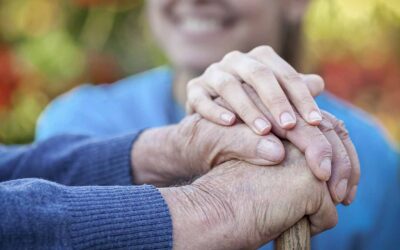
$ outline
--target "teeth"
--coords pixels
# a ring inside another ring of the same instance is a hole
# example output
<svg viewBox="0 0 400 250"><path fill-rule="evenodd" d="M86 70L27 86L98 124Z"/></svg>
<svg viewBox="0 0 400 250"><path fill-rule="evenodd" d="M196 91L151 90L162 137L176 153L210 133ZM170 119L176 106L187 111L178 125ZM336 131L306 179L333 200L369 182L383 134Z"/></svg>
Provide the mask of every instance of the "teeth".
<svg viewBox="0 0 400 250"><path fill-rule="evenodd" d="M185 18L186 19L182 20L181 26L183 30L194 33L204 33L216 31L220 30L222 27L221 23L216 20L211 20L213 19L207 20L203 19Z"/></svg>

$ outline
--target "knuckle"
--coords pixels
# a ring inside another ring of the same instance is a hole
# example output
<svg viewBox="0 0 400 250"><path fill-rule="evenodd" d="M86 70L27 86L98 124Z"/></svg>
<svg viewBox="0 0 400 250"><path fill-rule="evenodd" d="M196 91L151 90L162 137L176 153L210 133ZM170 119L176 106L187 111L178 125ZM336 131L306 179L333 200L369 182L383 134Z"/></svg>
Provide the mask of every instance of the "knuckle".
<svg viewBox="0 0 400 250"><path fill-rule="evenodd" d="M254 80L255 79L259 79L263 77L270 76L272 75L272 71L265 66L257 63L258 64L255 64L250 67L249 66L248 72Z"/></svg>
<svg viewBox="0 0 400 250"><path fill-rule="evenodd" d="M275 53L274 49L270 46L266 45L262 45L262 46L257 47L252 50L251 53L256 55L267 56L271 55L271 54Z"/></svg>
<svg viewBox="0 0 400 250"><path fill-rule="evenodd" d="M242 56L243 53L237 50L233 50L235 51L232 51L227 54L226 54L222 60L224 62L230 62L235 61L238 57Z"/></svg>
<svg viewBox="0 0 400 250"><path fill-rule="evenodd" d="M187 85L188 90L190 88L197 83L196 79L193 79L189 81Z"/></svg>
<svg viewBox="0 0 400 250"><path fill-rule="evenodd" d="M191 80L186 84L186 90L189 96L189 92L190 93L196 92L201 89L201 83L200 78L195 78Z"/></svg>
<svg viewBox="0 0 400 250"><path fill-rule="evenodd" d="M321 110L322 115L324 119L328 120L330 124L331 123L333 127L334 128L335 128L340 125L339 124L340 120L337 118L332 114L324 110Z"/></svg>
<svg viewBox="0 0 400 250"><path fill-rule="evenodd" d="M328 143L320 143L322 144L318 147L319 149L319 153L321 157L321 158L332 157L332 153L333 154L331 145Z"/></svg>
<svg viewBox="0 0 400 250"><path fill-rule="evenodd" d="M252 74L253 75L258 75L262 74L269 73L269 70L263 65L259 63L255 63L251 65L248 69L248 73Z"/></svg>
<svg viewBox="0 0 400 250"><path fill-rule="evenodd" d="M344 122L340 120L338 120L335 127L335 130L340 138L343 140L347 140L350 139L348 131L345 127Z"/></svg>
<svg viewBox="0 0 400 250"><path fill-rule="evenodd" d="M220 70L220 67L218 63L214 63L212 64L206 69L205 74L211 74L215 73L215 72Z"/></svg>
<svg viewBox="0 0 400 250"><path fill-rule="evenodd" d="M193 108L198 108L203 100L203 98L199 95L194 95L190 96L188 101Z"/></svg>
<svg viewBox="0 0 400 250"><path fill-rule="evenodd" d="M334 128L331 122L330 123L327 119L323 119L320 124L319 127L320 130L324 133L328 133L333 131L334 129Z"/></svg>
<svg viewBox="0 0 400 250"><path fill-rule="evenodd" d="M337 129L339 128L340 124L340 120L335 117L331 116L331 122L334 128Z"/></svg>
<svg viewBox="0 0 400 250"><path fill-rule="evenodd" d="M350 138L348 130L346 128L345 124L342 120L338 119L332 115L326 112L324 112L324 116L329 118L330 122L331 125L333 129L342 141L349 140Z"/></svg>
<svg viewBox="0 0 400 250"><path fill-rule="evenodd" d="M329 120L338 119L330 113L325 110L321 110L322 115L327 119Z"/></svg>
<svg viewBox="0 0 400 250"><path fill-rule="evenodd" d="M232 77L230 75L224 74L225 75L220 75L219 77L215 79L214 86L215 90L220 93L222 93L228 91L237 84L236 80Z"/></svg>

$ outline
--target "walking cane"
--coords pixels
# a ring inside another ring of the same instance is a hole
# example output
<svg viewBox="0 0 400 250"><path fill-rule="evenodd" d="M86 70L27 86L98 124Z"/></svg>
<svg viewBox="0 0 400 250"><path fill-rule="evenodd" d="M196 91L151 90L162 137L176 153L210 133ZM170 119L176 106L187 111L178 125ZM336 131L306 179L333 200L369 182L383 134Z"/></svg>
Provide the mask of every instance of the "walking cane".
<svg viewBox="0 0 400 250"><path fill-rule="evenodd" d="M299 221L293 226L286 231L278 237L275 243L275 250L310 250L311 246L310 245L310 227L309 222L307 217L305 217Z"/></svg>

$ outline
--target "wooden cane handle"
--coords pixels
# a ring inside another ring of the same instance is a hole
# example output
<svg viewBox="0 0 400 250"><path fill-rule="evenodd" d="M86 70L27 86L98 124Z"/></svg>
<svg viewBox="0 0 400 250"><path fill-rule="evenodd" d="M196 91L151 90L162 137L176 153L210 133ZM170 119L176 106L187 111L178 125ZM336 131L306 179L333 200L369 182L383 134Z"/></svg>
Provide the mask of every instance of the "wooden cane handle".
<svg viewBox="0 0 400 250"><path fill-rule="evenodd" d="M275 243L275 250L310 250L311 248L310 243L311 245L310 234L310 226L307 217L305 217L299 221L293 226L286 231L281 235L278 238Z"/></svg>

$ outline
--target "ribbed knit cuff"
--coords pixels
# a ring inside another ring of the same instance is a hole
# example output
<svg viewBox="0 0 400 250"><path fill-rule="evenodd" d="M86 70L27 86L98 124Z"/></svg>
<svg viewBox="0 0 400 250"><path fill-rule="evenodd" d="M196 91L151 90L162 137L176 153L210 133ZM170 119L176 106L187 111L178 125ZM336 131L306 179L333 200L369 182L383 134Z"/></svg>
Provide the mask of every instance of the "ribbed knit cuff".
<svg viewBox="0 0 400 250"><path fill-rule="evenodd" d="M73 187L66 191L64 199L70 219L69 224L69 230L72 244L74 249L172 249L172 223L167 204L165 202L159 191L152 186L146 185L140 186L86 187Z"/></svg>
<svg viewBox="0 0 400 250"><path fill-rule="evenodd" d="M132 185L131 154L132 145L140 133L135 133L133 134L125 135L108 139L91 139L87 145L87 147L82 147L84 151L80 154L85 156L85 171L81 171L84 176L81 176L88 185L100 185L104 186L111 185Z"/></svg>

